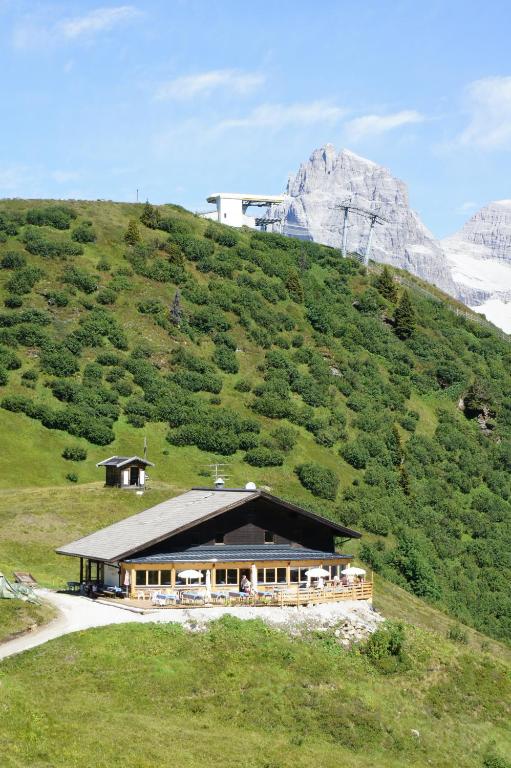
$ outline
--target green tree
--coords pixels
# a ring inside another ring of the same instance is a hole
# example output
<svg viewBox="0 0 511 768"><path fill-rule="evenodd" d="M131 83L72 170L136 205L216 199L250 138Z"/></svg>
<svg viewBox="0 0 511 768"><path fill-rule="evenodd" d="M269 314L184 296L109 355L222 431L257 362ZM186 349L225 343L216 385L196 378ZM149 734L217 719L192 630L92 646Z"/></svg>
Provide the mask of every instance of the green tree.
<svg viewBox="0 0 511 768"><path fill-rule="evenodd" d="M397 336L403 340L410 338L415 329L415 312L409 295L407 291L404 291L394 314L394 329Z"/></svg>
<svg viewBox="0 0 511 768"><path fill-rule="evenodd" d="M286 287L293 301L297 303L302 303L304 298L303 288L298 275L293 269L289 274L286 281Z"/></svg>
<svg viewBox="0 0 511 768"><path fill-rule="evenodd" d="M374 285L382 296L389 301L395 303L397 299L397 290L391 273L387 266L384 266L383 270L376 280Z"/></svg>
<svg viewBox="0 0 511 768"><path fill-rule="evenodd" d="M148 200L144 205L143 211L139 220L146 226L153 229L158 229L161 219L159 210L150 204Z"/></svg>
<svg viewBox="0 0 511 768"><path fill-rule="evenodd" d="M125 242L129 245L135 245L140 242L141 239L138 225L137 220L131 219L128 224L127 230L124 237Z"/></svg>

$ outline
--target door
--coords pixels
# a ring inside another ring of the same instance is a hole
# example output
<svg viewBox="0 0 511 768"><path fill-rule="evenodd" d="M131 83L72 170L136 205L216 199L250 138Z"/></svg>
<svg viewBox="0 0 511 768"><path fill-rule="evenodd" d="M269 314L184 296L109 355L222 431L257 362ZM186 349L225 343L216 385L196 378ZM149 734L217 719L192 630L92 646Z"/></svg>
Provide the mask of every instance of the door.
<svg viewBox="0 0 511 768"><path fill-rule="evenodd" d="M130 486L134 486L139 484L139 468L137 467L130 467Z"/></svg>

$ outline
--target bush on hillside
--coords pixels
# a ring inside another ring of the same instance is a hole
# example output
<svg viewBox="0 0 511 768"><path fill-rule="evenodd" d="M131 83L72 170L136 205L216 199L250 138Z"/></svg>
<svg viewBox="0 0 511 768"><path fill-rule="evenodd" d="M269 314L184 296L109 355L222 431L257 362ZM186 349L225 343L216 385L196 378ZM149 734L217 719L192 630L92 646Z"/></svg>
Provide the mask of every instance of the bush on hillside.
<svg viewBox="0 0 511 768"><path fill-rule="evenodd" d="M8 308L14 309L19 308L23 305L23 301L22 297L17 295L11 294L4 299L4 306Z"/></svg>
<svg viewBox="0 0 511 768"><path fill-rule="evenodd" d="M1 258L0 263L0 267L3 269L18 269L22 268L26 266L26 257L22 254L18 252L14 251L9 251Z"/></svg>
<svg viewBox="0 0 511 768"><path fill-rule="evenodd" d="M314 495L326 499L334 500L336 497L339 480L335 473L331 470L318 464L312 463L307 463L296 466L295 471L302 485Z"/></svg>
<svg viewBox="0 0 511 768"><path fill-rule="evenodd" d="M85 244L90 243L94 243L97 238L93 225L92 221L84 221L76 227L73 231L71 235L72 240L79 243Z"/></svg>
<svg viewBox="0 0 511 768"><path fill-rule="evenodd" d="M256 447L245 453L244 461L252 466L258 467L279 466L283 465L284 457L280 452L266 447Z"/></svg>
<svg viewBox="0 0 511 768"><path fill-rule="evenodd" d="M234 374L238 373L239 365L235 352L226 346L216 346L212 359L214 363L223 371L227 373Z"/></svg>
<svg viewBox="0 0 511 768"><path fill-rule="evenodd" d="M79 290L87 294L92 294L97 290L99 282L99 276L93 275L86 271L73 266L74 267L67 267L64 272L62 278L63 282L73 286Z"/></svg>
<svg viewBox="0 0 511 768"><path fill-rule="evenodd" d="M51 206L41 207L29 209L26 214L26 218L27 224L38 226L49 226L61 230L65 230L69 229L71 221L76 218L76 214L74 210L68 206L60 205L53 205Z"/></svg>
<svg viewBox="0 0 511 768"><path fill-rule="evenodd" d="M60 376L71 376L79 371L79 365L74 355L63 347L55 347L51 349L44 350L41 356L41 367L43 371L51 375Z"/></svg>
<svg viewBox="0 0 511 768"><path fill-rule="evenodd" d="M61 455L64 459L72 461L82 461L86 460L87 456L87 450L83 448L76 446L66 446L63 450Z"/></svg>
<svg viewBox="0 0 511 768"><path fill-rule="evenodd" d="M16 270L5 284L5 288L11 293L17 295L22 295L30 293L38 281L41 280L44 275L43 271L36 267L29 266Z"/></svg>
<svg viewBox="0 0 511 768"><path fill-rule="evenodd" d="M296 444L299 434L297 430L292 427L281 425L276 428L271 434L273 440L277 448L282 451L287 452L292 451Z"/></svg>
<svg viewBox="0 0 511 768"><path fill-rule="evenodd" d="M69 297L65 292L61 291L46 291L45 295L48 305L57 307L61 308L67 306L69 302Z"/></svg>

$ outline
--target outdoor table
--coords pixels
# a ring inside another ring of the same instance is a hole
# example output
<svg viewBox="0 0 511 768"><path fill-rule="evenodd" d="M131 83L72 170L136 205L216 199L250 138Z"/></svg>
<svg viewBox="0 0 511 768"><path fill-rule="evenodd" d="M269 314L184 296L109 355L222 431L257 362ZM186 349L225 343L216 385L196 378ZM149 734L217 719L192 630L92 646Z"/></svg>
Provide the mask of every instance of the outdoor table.
<svg viewBox="0 0 511 768"><path fill-rule="evenodd" d="M179 596L172 594L156 593L153 599L157 604L161 605L165 605L171 603L177 602Z"/></svg>

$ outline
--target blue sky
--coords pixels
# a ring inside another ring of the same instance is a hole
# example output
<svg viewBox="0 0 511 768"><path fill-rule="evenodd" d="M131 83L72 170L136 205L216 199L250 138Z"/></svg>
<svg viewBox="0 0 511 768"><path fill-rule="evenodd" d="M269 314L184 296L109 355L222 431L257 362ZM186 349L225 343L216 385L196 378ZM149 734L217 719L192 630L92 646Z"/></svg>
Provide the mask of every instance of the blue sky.
<svg viewBox="0 0 511 768"><path fill-rule="evenodd" d="M177 202L193 210L206 208L205 195L220 190L279 193L289 177L316 147L329 142L347 148L384 165L408 184L412 205L437 237L454 232L475 209L492 200L511 197L511 58L509 54L510 2L368 0L364 2L289 0L268 4L252 4L229 0L148 0L135 2L0 0L0 65L2 73L2 124L0 148L0 197L72 197L134 201L136 192L154 202Z"/></svg>

